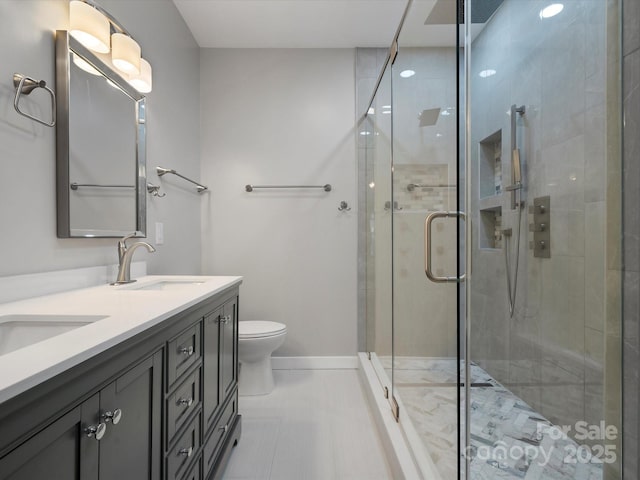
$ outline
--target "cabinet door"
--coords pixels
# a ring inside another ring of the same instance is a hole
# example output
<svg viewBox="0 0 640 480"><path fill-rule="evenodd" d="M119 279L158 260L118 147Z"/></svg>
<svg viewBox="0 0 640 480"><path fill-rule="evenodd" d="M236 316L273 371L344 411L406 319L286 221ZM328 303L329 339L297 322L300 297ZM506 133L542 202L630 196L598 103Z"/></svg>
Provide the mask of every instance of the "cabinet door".
<svg viewBox="0 0 640 480"><path fill-rule="evenodd" d="M204 318L204 330L203 334L204 342L203 352L204 356L203 363L203 408L205 431L206 433L214 420L220 406L221 400L219 393L219 333L220 323L223 316L223 309L219 308Z"/></svg>
<svg viewBox="0 0 640 480"><path fill-rule="evenodd" d="M237 298L226 303L223 308L224 310L223 321L221 321L220 336L220 399L225 400L235 387L237 380L237 370L238 366L237 355L237 346L238 312L238 305Z"/></svg>
<svg viewBox="0 0 640 480"><path fill-rule="evenodd" d="M162 353L158 352L122 375L100 392L100 414L107 426L106 433L100 443L100 451L99 474L100 480L122 480L126 479L147 480L156 480L160 478L161 460L161 443ZM118 419L117 409L122 413ZM115 414L110 420L109 413Z"/></svg>
<svg viewBox="0 0 640 480"><path fill-rule="evenodd" d="M93 437L87 436L85 429L93 424L97 417L99 400L96 394L48 426L0 460L0 480L64 479L67 480L98 480L98 454L99 442Z"/></svg>

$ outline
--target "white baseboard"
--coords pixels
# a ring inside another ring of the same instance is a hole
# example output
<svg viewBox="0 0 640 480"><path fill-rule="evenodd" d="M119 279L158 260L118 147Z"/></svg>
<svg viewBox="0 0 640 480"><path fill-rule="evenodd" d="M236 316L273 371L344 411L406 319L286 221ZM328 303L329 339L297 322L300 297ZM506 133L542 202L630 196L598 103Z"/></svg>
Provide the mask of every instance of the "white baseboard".
<svg viewBox="0 0 640 480"><path fill-rule="evenodd" d="M307 356L283 357L271 356L273 370L288 370L323 369L358 369L358 360L357 356Z"/></svg>

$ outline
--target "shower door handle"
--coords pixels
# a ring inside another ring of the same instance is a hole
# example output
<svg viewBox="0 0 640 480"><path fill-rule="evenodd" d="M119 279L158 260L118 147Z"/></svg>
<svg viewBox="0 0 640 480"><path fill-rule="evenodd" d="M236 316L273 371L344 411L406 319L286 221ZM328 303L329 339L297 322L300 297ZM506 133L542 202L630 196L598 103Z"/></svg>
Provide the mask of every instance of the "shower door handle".
<svg viewBox="0 0 640 480"><path fill-rule="evenodd" d="M461 218L466 221L466 215L464 212L456 211L449 212L442 211L429 214L425 220L425 275L432 281L438 283L455 283L465 281L466 274L462 274L461 276L438 276L433 274L432 269L431 241L432 233L432 224L435 219L440 218Z"/></svg>

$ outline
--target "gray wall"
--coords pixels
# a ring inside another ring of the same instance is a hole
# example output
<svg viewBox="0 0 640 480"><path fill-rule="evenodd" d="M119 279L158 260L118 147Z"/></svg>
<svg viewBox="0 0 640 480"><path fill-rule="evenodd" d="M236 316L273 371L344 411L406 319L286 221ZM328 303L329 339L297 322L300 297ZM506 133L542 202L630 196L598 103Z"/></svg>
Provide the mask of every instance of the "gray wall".
<svg viewBox="0 0 640 480"><path fill-rule="evenodd" d="M638 0L623 0L623 78L624 140L623 151L624 173L624 263L625 267L624 282L624 401L623 405L624 425L624 478L629 480L640 478L640 470L638 462L640 455L638 440L640 429L638 411L638 400L640 385L639 371L640 365L640 340L639 336L640 314L640 160L640 11Z"/></svg>
<svg viewBox="0 0 640 480"><path fill-rule="evenodd" d="M54 30L68 28L68 0L1 0L0 5L0 157L3 173L0 177L0 218L2 222L0 276L4 276L117 263L116 239L56 239L55 172L55 131L20 116L13 109L12 74L18 72L54 84ZM142 46L143 55L152 64L154 76L153 91L148 94L147 168L149 181L159 183L154 173L156 164L172 168L197 179L199 175L199 49L171 0L105 0L100 3L130 31ZM161 182L167 195L161 199L148 197L148 239L155 243L155 221L164 222L165 242L153 256L142 253L136 259L148 259L149 273L200 273L200 199L187 185L170 178ZM46 106L44 97L37 98L34 92L31 108L37 103Z"/></svg>
<svg viewBox="0 0 640 480"><path fill-rule="evenodd" d="M245 277L242 289L241 320L267 320L285 323L288 328L287 339L276 355L289 356L311 356L354 355L356 351L357 296L356 231L357 207L354 117L355 101L354 88L355 52L351 49L203 49L201 55L201 87L202 163L203 181L211 187L211 195L205 198L202 218L203 272L209 274L237 274ZM330 193L319 190L280 190L245 192L245 185L323 185L327 183L334 187ZM338 212L341 199L349 203L352 211Z"/></svg>

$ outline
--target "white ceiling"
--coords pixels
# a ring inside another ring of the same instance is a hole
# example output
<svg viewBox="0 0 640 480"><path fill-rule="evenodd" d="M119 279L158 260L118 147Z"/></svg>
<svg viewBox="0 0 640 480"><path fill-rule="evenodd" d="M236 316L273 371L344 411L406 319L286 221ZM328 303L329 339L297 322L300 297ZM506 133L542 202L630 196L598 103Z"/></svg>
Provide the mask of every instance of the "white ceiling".
<svg viewBox="0 0 640 480"><path fill-rule="evenodd" d="M366 47L388 47L393 39L408 0L173 0L199 45L204 48L343 48Z"/></svg>

